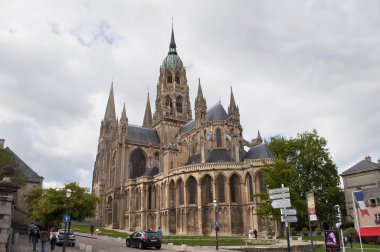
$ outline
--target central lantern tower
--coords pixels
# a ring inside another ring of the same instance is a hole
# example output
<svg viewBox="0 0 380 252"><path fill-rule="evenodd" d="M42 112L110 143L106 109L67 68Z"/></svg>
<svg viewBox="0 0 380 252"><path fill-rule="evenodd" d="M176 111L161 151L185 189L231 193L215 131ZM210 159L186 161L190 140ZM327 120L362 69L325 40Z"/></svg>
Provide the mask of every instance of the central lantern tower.
<svg viewBox="0 0 380 252"><path fill-rule="evenodd" d="M186 71L180 58L177 53L173 27L172 28L171 39L169 47L169 51L160 68L160 74L157 86L157 92L152 127L156 128L160 137L162 143L166 144L175 138L181 126L182 126L192 119L192 114L189 96L189 89L186 76Z"/></svg>

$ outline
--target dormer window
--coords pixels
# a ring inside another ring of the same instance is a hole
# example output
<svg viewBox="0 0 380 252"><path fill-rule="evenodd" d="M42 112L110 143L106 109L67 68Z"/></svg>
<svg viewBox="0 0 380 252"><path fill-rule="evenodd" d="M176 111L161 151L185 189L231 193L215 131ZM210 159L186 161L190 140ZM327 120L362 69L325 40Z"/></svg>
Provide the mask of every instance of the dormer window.
<svg viewBox="0 0 380 252"><path fill-rule="evenodd" d="M368 201L369 206L376 206L377 202L376 198L369 198Z"/></svg>

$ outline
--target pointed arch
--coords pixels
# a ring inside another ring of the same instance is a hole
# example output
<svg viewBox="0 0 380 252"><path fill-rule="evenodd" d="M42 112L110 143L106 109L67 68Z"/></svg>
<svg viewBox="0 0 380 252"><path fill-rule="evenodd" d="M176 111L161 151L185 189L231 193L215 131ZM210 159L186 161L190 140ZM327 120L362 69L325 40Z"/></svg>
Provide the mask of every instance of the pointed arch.
<svg viewBox="0 0 380 252"><path fill-rule="evenodd" d="M225 183L226 179L224 175L223 174L219 174L216 179L216 198L218 202L225 202Z"/></svg>
<svg viewBox="0 0 380 252"><path fill-rule="evenodd" d="M130 178L136 178L141 176L145 173L146 167L146 156L144 151L140 148L137 148L131 153L130 158L131 167L130 174Z"/></svg>
<svg viewBox="0 0 380 252"><path fill-rule="evenodd" d="M172 179L169 184L169 207L175 207L176 193L175 183Z"/></svg>
<svg viewBox="0 0 380 252"><path fill-rule="evenodd" d="M216 147L222 147L222 136L220 128L217 128L215 133L216 139Z"/></svg>
<svg viewBox="0 0 380 252"><path fill-rule="evenodd" d="M184 184L182 179L180 178L177 182L177 189L176 187L177 191L178 195L177 194L178 198L178 205L184 205Z"/></svg>
<svg viewBox="0 0 380 252"><path fill-rule="evenodd" d="M187 181L187 186L186 184L187 192L187 204L197 204L197 184L196 179L192 176L191 175Z"/></svg>
<svg viewBox="0 0 380 252"><path fill-rule="evenodd" d="M233 203L241 203L240 183L240 177L235 173L230 177L229 181L230 187L230 202Z"/></svg>
<svg viewBox="0 0 380 252"><path fill-rule="evenodd" d="M183 100L182 96L177 96L176 101L176 107L177 113L182 113L183 111Z"/></svg>
<svg viewBox="0 0 380 252"><path fill-rule="evenodd" d="M175 77L175 82L178 84L180 84L180 73L178 72L176 72Z"/></svg>
<svg viewBox="0 0 380 252"><path fill-rule="evenodd" d="M166 110L169 114L172 114L173 104L172 99L168 94L165 98L165 102Z"/></svg>
<svg viewBox="0 0 380 252"><path fill-rule="evenodd" d="M245 184L246 186L248 199L247 200L252 202L253 200L254 202L254 189L253 178L251 174L249 173L246 174Z"/></svg>
<svg viewBox="0 0 380 252"><path fill-rule="evenodd" d="M213 180L210 175L206 174L202 179L201 185L202 187L202 205L206 205L213 202Z"/></svg>

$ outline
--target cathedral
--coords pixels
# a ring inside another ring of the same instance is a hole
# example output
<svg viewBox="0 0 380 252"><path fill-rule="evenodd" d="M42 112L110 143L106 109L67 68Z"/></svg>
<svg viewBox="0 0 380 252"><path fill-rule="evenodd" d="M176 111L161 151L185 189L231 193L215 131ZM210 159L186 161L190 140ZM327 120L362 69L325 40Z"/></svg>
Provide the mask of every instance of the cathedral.
<svg viewBox="0 0 380 252"><path fill-rule="evenodd" d="M115 111L113 84L111 87L104 118L101 122L97 153L93 173L92 192L99 197L96 213L96 218L100 220L104 226L132 231L136 230L161 228L165 234L190 235L214 234L215 227L219 226L219 235L247 234L253 228L264 232L273 226L270 220L261 218L255 213L261 201L257 194L267 190L260 170L266 163L273 163L273 155L258 131L257 138L247 142L243 137L243 129L240 123L240 113L231 87L228 109L226 110L220 102L208 107L199 80L197 93L194 103L194 114L191 105L185 67L177 52L174 33L172 28L169 50L160 67L154 113L152 114L149 93L147 99L142 127L129 124L125 104L119 120Z"/></svg>

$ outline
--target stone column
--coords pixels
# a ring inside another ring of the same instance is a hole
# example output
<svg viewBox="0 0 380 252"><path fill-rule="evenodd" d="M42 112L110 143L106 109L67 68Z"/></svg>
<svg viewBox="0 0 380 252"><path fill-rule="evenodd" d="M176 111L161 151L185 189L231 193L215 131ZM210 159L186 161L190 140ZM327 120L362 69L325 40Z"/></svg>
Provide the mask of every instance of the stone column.
<svg viewBox="0 0 380 252"><path fill-rule="evenodd" d="M19 188L16 184L12 183L10 178L14 172L12 166L6 166L3 170L3 178L0 182L0 241L0 252L5 252L12 247L10 243L12 236L11 223L13 206L14 202L13 194L16 193Z"/></svg>

